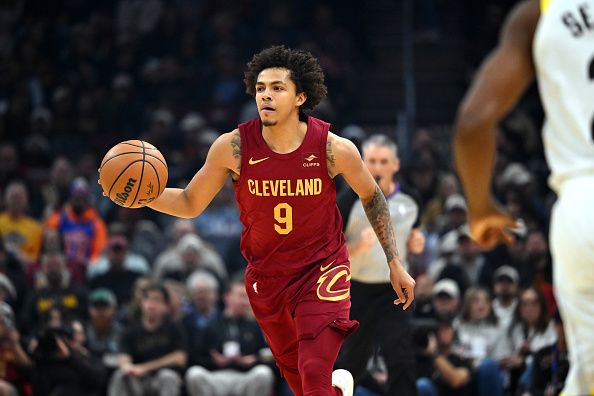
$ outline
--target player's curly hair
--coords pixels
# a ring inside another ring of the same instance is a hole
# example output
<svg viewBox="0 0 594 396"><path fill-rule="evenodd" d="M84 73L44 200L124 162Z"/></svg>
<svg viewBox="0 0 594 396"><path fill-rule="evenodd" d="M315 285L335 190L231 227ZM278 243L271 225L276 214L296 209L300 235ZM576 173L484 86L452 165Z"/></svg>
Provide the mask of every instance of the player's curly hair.
<svg viewBox="0 0 594 396"><path fill-rule="evenodd" d="M244 74L244 82L246 86L246 93L253 97L256 95L256 84L259 73L263 70L269 68L284 68L290 70L290 77L296 86L297 93L304 92L307 97L301 108L305 110L313 109L320 101L326 97L327 92L327 88L324 82L324 75L321 67L317 59L309 52L287 48L281 45L270 47L253 56L252 60L248 62L247 69Z"/></svg>

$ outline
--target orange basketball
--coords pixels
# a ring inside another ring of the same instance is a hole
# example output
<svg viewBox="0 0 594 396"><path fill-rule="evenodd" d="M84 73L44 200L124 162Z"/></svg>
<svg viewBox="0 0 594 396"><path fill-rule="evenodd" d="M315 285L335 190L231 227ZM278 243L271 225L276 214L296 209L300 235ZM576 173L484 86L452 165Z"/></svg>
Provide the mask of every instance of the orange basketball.
<svg viewBox="0 0 594 396"><path fill-rule="evenodd" d="M119 143L110 149L102 160L99 170L99 180L104 192L114 203L127 208L136 208L143 207L157 198L164 191L168 177L168 170L166 162L159 150L149 143L139 140L130 140Z"/></svg>

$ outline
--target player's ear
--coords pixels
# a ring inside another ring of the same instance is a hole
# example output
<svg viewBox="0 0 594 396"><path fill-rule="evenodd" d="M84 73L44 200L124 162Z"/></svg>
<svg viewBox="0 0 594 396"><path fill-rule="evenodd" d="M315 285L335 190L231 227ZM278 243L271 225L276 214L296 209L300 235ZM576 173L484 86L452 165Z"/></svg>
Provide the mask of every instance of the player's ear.
<svg viewBox="0 0 594 396"><path fill-rule="evenodd" d="M300 106L304 104L307 99L307 96L305 92L301 92L296 94L296 106Z"/></svg>

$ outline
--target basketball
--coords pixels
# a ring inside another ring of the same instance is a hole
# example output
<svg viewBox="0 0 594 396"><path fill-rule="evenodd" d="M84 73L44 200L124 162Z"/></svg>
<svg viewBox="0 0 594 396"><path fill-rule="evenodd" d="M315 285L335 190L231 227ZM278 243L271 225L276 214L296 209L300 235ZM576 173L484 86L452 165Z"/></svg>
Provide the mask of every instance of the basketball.
<svg viewBox="0 0 594 396"><path fill-rule="evenodd" d="M168 177L168 169L165 159L158 149L149 143L139 140L129 140L117 144L108 151L101 163L99 170L99 181L106 196L119 206L130 208L137 208L145 206L154 200L164 191Z"/></svg>

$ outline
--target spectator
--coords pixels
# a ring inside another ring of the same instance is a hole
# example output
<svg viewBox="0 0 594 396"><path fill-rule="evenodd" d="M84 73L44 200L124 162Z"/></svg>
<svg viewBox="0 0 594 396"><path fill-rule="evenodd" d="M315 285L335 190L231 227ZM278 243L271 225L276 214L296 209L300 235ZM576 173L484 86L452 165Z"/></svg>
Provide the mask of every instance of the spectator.
<svg viewBox="0 0 594 396"><path fill-rule="evenodd" d="M165 247L162 230L153 221L147 220L140 220L135 226L133 236L131 240L131 251L145 258L148 263L153 263L159 253L163 251Z"/></svg>
<svg viewBox="0 0 594 396"><path fill-rule="evenodd" d="M452 347L454 342L455 332L450 322L445 321L440 323L435 333L430 335L428 339L427 346L419 360L419 366L422 372L417 381L417 388L419 396L469 396L473 395L473 391L471 383L472 379L472 367L471 362L452 352ZM425 366L425 370L421 369Z"/></svg>
<svg viewBox="0 0 594 396"><path fill-rule="evenodd" d="M100 360L106 367L113 368L117 368L117 357L120 351L119 346L119 341L123 330L116 320L117 301L115 296L110 290L100 288L92 291L89 296L89 322L86 335L88 349L92 357Z"/></svg>
<svg viewBox="0 0 594 396"><path fill-rule="evenodd" d="M432 294L434 285L432 280L429 276L425 274L421 274L416 277L415 297L416 305L413 315L415 317L419 317L428 316L432 310Z"/></svg>
<svg viewBox="0 0 594 396"><path fill-rule="evenodd" d="M440 231L441 235L458 228L467 223L467 214L468 208L465 199L459 194L452 194L445 200L443 208L445 215L444 221Z"/></svg>
<svg viewBox="0 0 594 396"><path fill-rule="evenodd" d="M90 279L89 283L90 289L103 288L107 288L115 294L119 305L124 306L130 301L132 287L137 279L143 274L130 268L132 266L127 264L133 263L133 260L126 260L130 257L127 252L128 244L126 237L115 235L109 239L106 254L108 268L107 272L97 275ZM138 262L143 262L143 264L148 266L145 262L139 259ZM101 266L101 263L96 264Z"/></svg>
<svg viewBox="0 0 594 396"><path fill-rule="evenodd" d="M118 320L124 324L128 324L140 321L141 317L141 302L143 297L143 293L144 289L152 284L151 278L147 277L141 277L136 280L133 287L132 299L128 305L121 308L118 314Z"/></svg>
<svg viewBox="0 0 594 396"><path fill-rule="evenodd" d="M539 350L535 353L530 372L531 379L530 384L530 391L533 396L547 396L560 394L563 388L569 369L568 352L562 320L558 311L554 318L554 324L557 337L556 343L545 347Z"/></svg>
<svg viewBox="0 0 594 396"><path fill-rule="evenodd" d="M511 372L511 389L515 390L522 374L526 368L532 361L535 352L547 346L554 344L557 336L554 325L549 316L544 295L540 292L533 288L528 288L520 293L518 304L514 313L514 318L507 334L506 342L504 348L504 355L500 362L503 367ZM529 385L525 382L527 378L525 377L524 382L519 384L525 388Z"/></svg>
<svg viewBox="0 0 594 396"><path fill-rule="evenodd" d="M40 223L27 215L28 201L28 193L25 184L18 182L12 182L7 187L5 191L4 198L5 212L0 213L0 234L4 240L6 247L10 250L25 264L31 264L37 260L40 252L42 231Z"/></svg>
<svg viewBox="0 0 594 396"><path fill-rule="evenodd" d="M34 357L36 368L33 383L33 396L57 395L64 396L77 396L82 394L94 396L99 396L105 379L105 371L102 366L95 364L76 340L72 326L65 326L60 328L51 327L44 330L41 334L34 352Z"/></svg>
<svg viewBox="0 0 594 396"><path fill-rule="evenodd" d="M57 308L70 319L76 318L81 319L86 318L87 297L86 290L71 285L69 275L64 256L56 253L48 253L41 256L41 271L46 281L45 285L36 290L32 291L25 305L23 315L23 323L26 329L31 330L38 328L42 318L53 308Z"/></svg>
<svg viewBox="0 0 594 396"><path fill-rule="evenodd" d="M49 182L40 188L44 202L44 217L49 216L55 212L60 210L68 201L69 191L73 178L73 171L71 161L64 157L57 157L54 161L51 168Z"/></svg>
<svg viewBox="0 0 594 396"><path fill-rule="evenodd" d="M147 275L150 271L150 266L147 260L142 256L131 251L130 252L128 240L124 235L114 233L109 239L105 250L98 260L92 261L87 270L87 278L91 281L100 276L104 275L112 269L111 267L113 263L122 269L142 275Z"/></svg>
<svg viewBox="0 0 594 396"><path fill-rule="evenodd" d="M503 329L508 329L512 321L517 305L517 300L519 276L518 271L514 268L507 265L503 265L494 273L493 280L493 287L495 295L492 305L500 324Z"/></svg>
<svg viewBox="0 0 594 396"><path fill-rule="evenodd" d="M20 163L19 160L19 154L16 147L13 143L3 142L5 143L0 144L0 190L4 190L12 181L22 180L22 174L19 168Z"/></svg>
<svg viewBox="0 0 594 396"><path fill-rule="evenodd" d="M169 247L162 253L158 256L153 267L154 268L153 272L156 279L162 279L164 272L169 271L169 267L175 267L180 260L178 245L181 239L188 234L196 235L196 228L193 220L176 218L172 224L168 231L170 242ZM209 261L218 261L213 249L208 248L205 244L204 249L204 256L209 257Z"/></svg>
<svg viewBox="0 0 594 396"><path fill-rule="evenodd" d="M89 188L87 182L81 178L73 180L70 190L69 202L61 210L54 213L46 220L46 226L58 230L62 235L64 242L65 254L69 262L75 263L85 270L90 260L97 259L105 247L107 240L107 232L106 225L89 203Z"/></svg>
<svg viewBox="0 0 594 396"><path fill-rule="evenodd" d="M460 307L460 292L457 283L451 279L442 279L434 284L432 290L431 309L419 313L416 317L422 317L434 319L437 321L451 321L458 315Z"/></svg>
<svg viewBox="0 0 594 396"><path fill-rule="evenodd" d="M477 394L481 396L486 395L503 395L503 376L496 361L499 356L499 345L503 336L503 330L498 327L497 319L492 309L490 296L487 290L482 288L471 288L466 292L460 316L454 322L454 328L456 332L456 341L452 350L472 363L473 375L477 384Z"/></svg>
<svg viewBox="0 0 594 396"><path fill-rule="evenodd" d="M161 285L155 283L143 289L141 305L141 321L137 323L131 323L124 332L121 342L121 354L119 358L119 368L113 375L110 381L108 395L113 396L140 396L154 391L161 396L172 396L179 395L181 383L180 375L187 362L185 337L182 328L168 319L168 313L169 296L167 290Z"/></svg>
<svg viewBox="0 0 594 396"><path fill-rule="evenodd" d="M207 366L211 363L211 358L209 354L209 345L206 344L206 330L209 324L214 321L218 321L221 313L217 305L218 300L219 286L218 280L209 272L198 270L193 273L188 279L187 284L191 299L191 305L183 319L183 323L188 337L189 366Z"/></svg>
<svg viewBox="0 0 594 396"><path fill-rule="evenodd" d="M224 297L225 307L222 317L209 323L205 336L206 340L200 352L196 351L204 365L195 365L189 368L186 374L186 385L190 396L208 396L225 395L258 396L271 394L274 381L274 375L270 367L263 363L263 357L271 355L267 347L260 329L252 314L244 284L243 276L236 276L231 280L229 288Z"/></svg>
<svg viewBox="0 0 594 396"><path fill-rule="evenodd" d="M188 293L185 284L175 280L167 279L163 283L169 294L170 300L169 304L170 314L169 316L171 320L177 323L181 323L182 319L184 315L184 306L188 299Z"/></svg>
<svg viewBox="0 0 594 396"><path fill-rule="evenodd" d="M177 245L177 257L171 256L171 261L160 263L164 266L160 269L155 267L156 276L160 275L164 278L170 278L185 281L192 272L198 269L204 269L210 271L214 274L221 280L227 279L227 271L219 255L212 250L195 234L188 234L181 238Z"/></svg>
<svg viewBox="0 0 594 396"><path fill-rule="evenodd" d="M0 395L10 396L19 394L23 390L26 383L26 373L22 370L31 366L31 361L29 357L22 347L20 334L17 328L13 311L9 305L0 301Z"/></svg>

